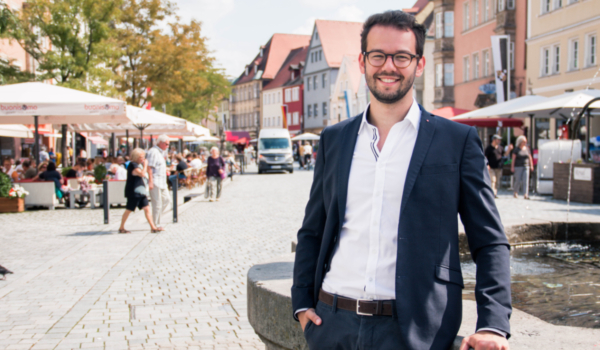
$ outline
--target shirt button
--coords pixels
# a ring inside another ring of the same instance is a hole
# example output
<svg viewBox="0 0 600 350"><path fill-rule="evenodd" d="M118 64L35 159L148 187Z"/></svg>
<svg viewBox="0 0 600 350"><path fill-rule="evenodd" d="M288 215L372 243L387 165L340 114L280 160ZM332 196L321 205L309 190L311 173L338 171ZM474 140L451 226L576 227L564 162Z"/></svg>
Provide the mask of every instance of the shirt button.
<svg viewBox="0 0 600 350"><path fill-rule="evenodd" d="M372 282L373 280L372 276L371 278L370 276L369 281Z"/></svg>

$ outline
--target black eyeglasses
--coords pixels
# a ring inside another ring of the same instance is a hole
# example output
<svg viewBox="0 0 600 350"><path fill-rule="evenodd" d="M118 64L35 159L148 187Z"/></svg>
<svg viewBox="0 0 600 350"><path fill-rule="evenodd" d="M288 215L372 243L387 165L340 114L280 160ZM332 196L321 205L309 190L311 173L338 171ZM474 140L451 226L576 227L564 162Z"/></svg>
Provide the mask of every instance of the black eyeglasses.
<svg viewBox="0 0 600 350"><path fill-rule="evenodd" d="M373 51L369 52L363 52L363 54L371 65L375 67L380 67L384 65L387 60L387 57L392 57L392 61L396 67L400 69L408 67L412 62L413 58L419 60L420 56L408 53L386 54L382 52L378 51Z"/></svg>

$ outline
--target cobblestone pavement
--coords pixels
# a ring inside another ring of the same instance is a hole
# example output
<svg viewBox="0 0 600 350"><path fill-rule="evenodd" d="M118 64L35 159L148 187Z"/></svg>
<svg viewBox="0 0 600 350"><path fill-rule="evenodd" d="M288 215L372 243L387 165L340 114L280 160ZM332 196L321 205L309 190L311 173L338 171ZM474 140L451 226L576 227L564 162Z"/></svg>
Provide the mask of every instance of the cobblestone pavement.
<svg viewBox="0 0 600 350"><path fill-rule="evenodd" d="M133 214L127 227L134 232L129 235L115 234L123 209L111 209L111 225L102 225L102 210L72 210L38 211L0 215L0 263L16 273L0 283L0 349L155 349L159 348L192 349L265 349L247 321L246 298L246 273L253 264L290 252L290 243L301 223L313 172L297 170L294 174L240 175L224 187L220 202L210 203L199 197L179 208L179 223L166 225L167 232L158 235L150 233L141 213ZM535 195L530 201L514 198L507 192L502 192L497 202L505 225L536 221L566 221L566 203ZM571 204L570 221L600 221L600 205ZM169 212L163 221L171 221Z"/></svg>

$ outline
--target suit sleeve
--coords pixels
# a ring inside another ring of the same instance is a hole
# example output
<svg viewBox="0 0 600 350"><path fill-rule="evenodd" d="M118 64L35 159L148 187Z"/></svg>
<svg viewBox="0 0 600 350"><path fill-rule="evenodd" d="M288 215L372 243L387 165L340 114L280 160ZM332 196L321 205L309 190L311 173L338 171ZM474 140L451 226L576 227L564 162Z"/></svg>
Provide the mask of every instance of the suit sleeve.
<svg viewBox="0 0 600 350"><path fill-rule="evenodd" d="M481 143L474 128L471 128L466 138L461 161L461 174L459 211L460 217L465 229L472 257L477 266L475 295L477 304L478 319L476 329L492 328L505 332L510 336L510 329L509 320L512 310L511 304L510 275L510 258L509 254L510 246L506 237L495 202L486 165L486 160L483 154Z"/></svg>
<svg viewBox="0 0 600 350"><path fill-rule="evenodd" d="M316 161L312 186L310 192L310 196L305 211L305 215L302 226L297 235L297 244L294 267L292 293L292 304L294 312L294 318L297 320L295 312L297 310L315 307L316 303L314 299L315 278L317 265L326 218L326 214L323 196L323 185L326 143L325 138L326 133L324 129L321 135Z"/></svg>

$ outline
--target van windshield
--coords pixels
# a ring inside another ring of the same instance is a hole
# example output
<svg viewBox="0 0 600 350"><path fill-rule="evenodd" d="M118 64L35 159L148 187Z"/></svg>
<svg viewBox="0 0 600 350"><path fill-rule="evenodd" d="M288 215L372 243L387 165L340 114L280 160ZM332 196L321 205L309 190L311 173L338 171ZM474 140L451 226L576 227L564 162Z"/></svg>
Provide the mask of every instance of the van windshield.
<svg viewBox="0 0 600 350"><path fill-rule="evenodd" d="M290 147L290 143L288 138L262 138L264 139L259 139L259 148L260 150L281 149L285 149Z"/></svg>

